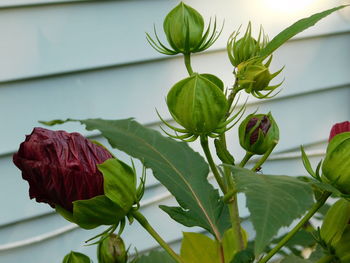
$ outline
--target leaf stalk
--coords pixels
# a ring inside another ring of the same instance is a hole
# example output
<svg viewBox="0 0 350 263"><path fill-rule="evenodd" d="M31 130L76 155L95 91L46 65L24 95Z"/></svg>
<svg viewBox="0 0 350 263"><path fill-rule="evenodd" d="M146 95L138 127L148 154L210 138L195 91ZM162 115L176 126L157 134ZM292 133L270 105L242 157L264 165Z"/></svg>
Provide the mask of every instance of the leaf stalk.
<svg viewBox="0 0 350 263"><path fill-rule="evenodd" d="M182 263L182 261L178 254L175 253L172 249L160 236L150 224L146 218L139 212L138 211L134 211L133 210L132 215L141 225L159 244L176 262L181 263Z"/></svg>
<svg viewBox="0 0 350 263"><path fill-rule="evenodd" d="M301 227L307 223L310 218L322 207L328 198L331 194L330 192L324 192L319 201L315 203L311 209L308 212L299 222L279 243L264 257L257 263L265 263L281 249L294 235L298 232Z"/></svg>

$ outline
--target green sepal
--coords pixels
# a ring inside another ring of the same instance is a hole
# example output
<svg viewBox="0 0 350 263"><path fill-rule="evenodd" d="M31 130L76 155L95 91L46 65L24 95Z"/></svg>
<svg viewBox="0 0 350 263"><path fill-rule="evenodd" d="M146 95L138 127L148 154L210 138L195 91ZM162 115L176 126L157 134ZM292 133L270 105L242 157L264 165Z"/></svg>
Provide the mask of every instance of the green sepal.
<svg viewBox="0 0 350 263"><path fill-rule="evenodd" d="M222 80L216 76L212 74L204 73L206 74L199 74L203 77L212 82L223 91L224 91L224 84Z"/></svg>
<svg viewBox="0 0 350 263"><path fill-rule="evenodd" d="M174 85L169 92L167 96L167 102L168 108L173 118L189 132L194 135L206 135L210 134L219 128L219 124L223 121L227 112L228 106L227 100L223 92L216 84L199 74L194 73L191 77L185 78Z"/></svg>
<svg viewBox="0 0 350 263"><path fill-rule="evenodd" d="M81 253L72 251L70 253L65 256L62 262L63 263L90 263L92 262L89 257Z"/></svg>
<svg viewBox="0 0 350 263"><path fill-rule="evenodd" d="M93 198L86 200L79 200L73 202L73 212L74 222L84 229L92 229L101 225L111 225L116 224L122 219L126 216L125 211L118 206L104 195L100 195Z"/></svg>
<svg viewBox="0 0 350 263"><path fill-rule="evenodd" d="M123 162L117 159L114 158L106 160L103 164L96 165L103 175L104 179L104 190L105 196L126 212L124 213L128 213L130 209L137 200L136 193L136 176L132 168Z"/></svg>
<svg viewBox="0 0 350 263"><path fill-rule="evenodd" d="M67 210L58 205L55 205L55 209L57 213L58 213L64 218L68 221L74 223L75 223L73 214Z"/></svg>
<svg viewBox="0 0 350 263"><path fill-rule="evenodd" d="M341 199L332 205L326 214L320 231L321 238L328 244L332 246L335 246L341 238L347 226L350 219L350 202L344 199Z"/></svg>
<svg viewBox="0 0 350 263"><path fill-rule="evenodd" d="M344 194L349 195L350 193L350 132L345 132L337 135L332 138L328 145L325 158L322 167L322 179L325 183L329 183L338 189Z"/></svg>

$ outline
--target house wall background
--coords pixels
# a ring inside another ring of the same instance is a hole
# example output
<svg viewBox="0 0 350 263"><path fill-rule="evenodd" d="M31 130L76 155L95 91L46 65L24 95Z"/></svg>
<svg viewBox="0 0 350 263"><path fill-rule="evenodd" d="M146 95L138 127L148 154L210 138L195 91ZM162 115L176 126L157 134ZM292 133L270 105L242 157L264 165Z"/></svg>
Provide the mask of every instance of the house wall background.
<svg viewBox="0 0 350 263"><path fill-rule="evenodd" d="M156 107L163 117L169 118L164 98L172 85L187 75L181 57L169 57L156 53L148 44L145 38L145 32L152 32L154 23L162 36L162 18L179 2L170 0L88 1L68 0L0 0L0 122L0 263L26 262L31 263L59 263L70 250L83 252L95 259L95 247L84 246L84 241L98 233L102 228L90 231L80 230L57 215L49 206L28 199L28 184L21 179L20 171L12 164L12 155L33 127L40 126L38 120L74 118L96 118L115 119L135 117L137 121L159 130L159 120L155 112ZM258 106L261 113L271 111L280 128L281 138L275 154L263 169L264 173L300 175L305 174L299 157L299 145L305 145L314 163L318 162L324 152L329 130L333 123L350 119L350 22L338 13L334 13L287 43L275 53L272 68L276 70L286 65L279 80L285 79L282 90L278 96L269 100L259 101L249 98L247 112L253 112ZM268 6L264 0L237 1L221 0L217 1L189 0L185 2L200 11L208 23L210 17L217 17L219 24L226 21L220 40L207 52L193 56L193 67L195 71L212 73L223 79L227 87L233 82L232 69L225 53L226 40L232 31L251 20L256 30L261 23L270 38L298 19L335 6L337 1L316 0L313 4L290 13ZM174 204L174 200L149 173L142 211L163 237L175 247L179 246L182 231L200 231L196 228L187 229L171 221L166 214L157 209L159 204ZM158 246L136 222L124 232L125 243L135 245L141 253ZM53 128L79 132L103 141L96 132L87 132L76 123ZM229 134L229 145L238 160L244 154L238 147L235 128ZM241 215L247 215L243 197L240 203ZM117 152L118 156L129 163L129 157ZM194 143L193 148L200 151L198 145ZM240 104L246 99L242 96Z"/></svg>

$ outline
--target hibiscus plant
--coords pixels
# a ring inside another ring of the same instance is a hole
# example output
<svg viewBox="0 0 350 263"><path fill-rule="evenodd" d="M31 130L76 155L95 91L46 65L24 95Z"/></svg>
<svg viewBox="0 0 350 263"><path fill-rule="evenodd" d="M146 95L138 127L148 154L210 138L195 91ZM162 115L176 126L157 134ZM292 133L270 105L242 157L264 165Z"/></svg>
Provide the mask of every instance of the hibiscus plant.
<svg viewBox="0 0 350 263"><path fill-rule="evenodd" d="M262 27L257 37L252 37L252 26L250 22L242 34L239 29L231 35L227 43L228 56L233 68L235 82L227 88L216 75L198 73L192 69L191 54L205 51L219 38L221 30L214 19L205 29L203 18L196 10L181 2L165 18L163 27L167 43L162 43L156 32L146 35L149 44L157 51L166 55L182 55L189 75L175 84L169 90L165 101L173 120L165 120L158 113L165 136L157 131L147 128L132 119L113 120L95 119L76 120L72 119L41 122L47 125L54 125L69 122L80 122L89 130L98 130L111 146L141 161L145 169L138 172L133 163L126 164L113 155L105 146L85 138L80 134L36 128L26 138L13 158L14 163L22 172L22 178L28 181L30 198L47 203L66 219L85 229L92 229L102 225L107 226L105 231L89 240L98 247L97 257L99 263L153 262L158 263L222 263L309 262L350 262L350 121L333 125L324 161L313 168L305 152L301 147L302 161L309 176L300 178L283 175L268 175L261 172L261 168L279 141L279 128L271 113L253 113L245 115L246 104L237 104L240 93L263 100L277 94L282 83L271 83L283 68L273 73L269 70L273 52L293 36L313 25L326 16L346 6L341 6L318 13L298 21L269 41ZM170 218L187 227L201 227L203 232L184 232L179 254L173 250L139 210L144 191L147 170L152 170L154 177L169 190L179 205L175 207L160 206L161 211L168 214ZM159 244L164 250L153 251L147 255L130 255L123 242L123 231L128 222L131 228L136 220ZM226 135L234 125L239 125L239 141L246 154L240 157L234 156L226 143ZM244 193L250 216L244 219L252 224L255 233L248 232L242 227L237 198L238 193ZM63 263L92 262L86 255L76 252L71 252L63 258ZM191 148L189 143L199 140L205 158ZM320 227L316 227L310 219L319 212L324 215ZM336 200L325 213L326 202L331 195ZM256 162L249 170L246 165L253 155ZM290 225L290 230L281 234L280 229ZM209 174L213 175L215 183L208 179Z"/></svg>

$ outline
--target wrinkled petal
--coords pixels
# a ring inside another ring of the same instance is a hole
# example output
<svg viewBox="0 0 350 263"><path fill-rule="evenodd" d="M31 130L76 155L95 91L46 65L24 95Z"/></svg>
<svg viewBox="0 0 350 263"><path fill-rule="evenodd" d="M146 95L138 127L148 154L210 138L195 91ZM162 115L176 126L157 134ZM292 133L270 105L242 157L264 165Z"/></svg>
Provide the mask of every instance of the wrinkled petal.
<svg viewBox="0 0 350 263"><path fill-rule="evenodd" d="M344 122L334 124L330 132L330 135L328 141L329 141L336 135L345 132L350 132L350 122L348 121L344 121Z"/></svg>
<svg viewBox="0 0 350 263"><path fill-rule="evenodd" d="M23 179L28 181L30 187L29 192L30 198L35 198L37 202L44 202L55 208L56 204L70 211L73 209L72 202L78 200L90 199L95 196L103 194L103 176L97 168L97 165L112 157L110 153L102 147L93 143L78 133L68 133L64 131L53 131L42 128L35 128L31 134L26 136L26 140L21 144L18 152L14 154L13 161L17 167L21 170Z"/></svg>

